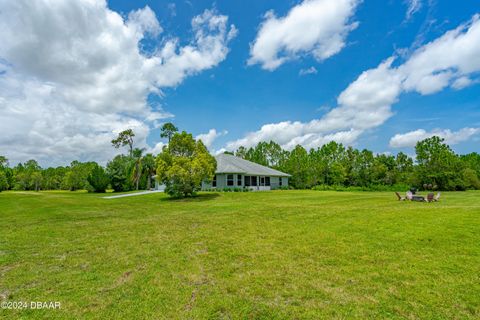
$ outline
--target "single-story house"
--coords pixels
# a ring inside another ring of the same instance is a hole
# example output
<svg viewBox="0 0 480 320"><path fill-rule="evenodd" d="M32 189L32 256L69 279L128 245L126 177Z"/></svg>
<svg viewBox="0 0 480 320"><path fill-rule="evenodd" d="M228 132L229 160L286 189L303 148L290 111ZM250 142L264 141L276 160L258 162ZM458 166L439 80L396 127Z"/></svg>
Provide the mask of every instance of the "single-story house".
<svg viewBox="0 0 480 320"><path fill-rule="evenodd" d="M215 157L217 162L217 168L212 182L208 183L204 182L202 185L202 190L215 189L221 190L227 188L248 188L257 191L278 189L284 187L288 187L290 175L268 167L260 165L232 155L226 154L220 154Z"/></svg>

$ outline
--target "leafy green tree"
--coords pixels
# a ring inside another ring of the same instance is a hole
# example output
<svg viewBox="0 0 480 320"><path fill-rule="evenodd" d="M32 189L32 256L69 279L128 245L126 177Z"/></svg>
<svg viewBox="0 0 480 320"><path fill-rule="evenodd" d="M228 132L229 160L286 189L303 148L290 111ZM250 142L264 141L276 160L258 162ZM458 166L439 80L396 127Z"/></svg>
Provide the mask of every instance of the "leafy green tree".
<svg viewBox="0 0 480 320"><path fill-rule="evenodd" d="M471 168L465 168L462 173L463 177L464 185L467 189L480 189L480 180L475 170Z"/></svg>
<svg viewBox="0 0 480 320"><path fill-rule="evenodd" d="M343 184L346 178L346 171L343 165L343 160L345 156L345 149L343 145L333 141L330 142L325 144L316 152L311 153L312 157L316 155L317 161L317 169L322 176L323 183L331 185Z"/></svg>
<svg viewBox="0 0 480 320"><path fill-rule="evenodd" d="M268 161L266 151L266 147L267 143L265 142L260 142L254 147L247 150L245 155L245 159L259 164L262 165L266 166L268 165Z"/></svg>
<svg viewBox="0 0 480 320"><path fill-rule="evenodd" d="M35 192L40 190L43 179L42 175L40 171L36 171L32 173L31 177Z"/></svg>
<svg viewBox="0 0 480 320"><path fill-rule="evenodd" d="M346 170L342 164L338 162L334 162L331 166L330 168L329 181L331 185L343 185L346 179L347 173L346 175Z"/></svg>
<svg viewBox="0 0 480 320"><path fill-rule="evenodd" d="M78 161L73 161L70 166L67 170L68 170L65 175L64 179L62 183L62 188L72 191L81 190L88 190L92 188L88 181L88 177L95 166L99 165L94 162L87 162L83 163Z"/></svg>
<svg viewBox="0 0 480 320"><path fill-rule="evenodd" d="M9 183L7 175L7 172L10 171L8 167L8 160L6 157L2 156L0 156L0 192L4 190L8 190L10 186Z"/></svg>
<svg viewBox="0 0 480 320"><path fill-rule="evenodd" d="M6 190L8 190L9 187L7 179L5 172L0 170L0 192Z"/></svg>
<svg viewBox="0 0 480 320"><path fill-rule="evenodd" d="M156 161L157 165L157 179L166 186L165 190L170 196L177 197L184 197L193 196L201 187L202 182L211 180L215 174L216 166L216 162L214 157L210 155L204 144L200 141L195 141L192 135L184 132L173 135L168 146L165 146L163 150L158 156Z"/></svg>
<svg viewBox="0 0 480 320"><path fill-rule="evenodd" d="M465 166L474 170L479 178L480 176L480 154L475 152L472 153L460 156L461 161L465 164Z"/></svg>
<svg viewBox="0 0 480 320"><path fill-rule="evenodd" d="M375 156L373 166L372 168L373 182L376 185L392 185L396 183L395 162L395 157L391 155L381 154Z"/></svg>
<svg viewBox="0 0 480 320"><path fill-rule="evenodd" d="M170 143L171 139L172 138L174 134L178 132L178 129L173 123L169 122L163 125L160 130L161 130L160 138L167 138L169 143Z"/></svg>
<svg viewBox="0 0 480 320"><path fill-rule="evenodd" d="M135 135L132 129L128 129L119 133L118 137L117 138L112 140L111 142L114 147L118 149L119 148L124 146L128 146L129 151L129 155L132 156L134 140Z"/></svg>
<svg viewBox="0 0 480 320"><path fill-rule="evenodd" d="M413 176L414 168L414 164L413 159L404 153L399 151L395 159L395 165L394 169L395 175L395 182L398 183L411 184Z"/></svg>
<svg viewBox="0 0 480 320"><path fill-rule="evenodd" d="M57 168L50 167L42 171L42 173L43 189L48 190L55 190L62 189L63 187L62 182L64 181L66 173L68 172L68 168L66 168L61 166L59 167L55 167Z"/></svg>
<svg viewBox="0 0 480 320"><path fill-rule="evenodd" d="M286 159L288 153L284 150L282 148L280 145L273 141L270 141L269 143L265 145L264 149L267 161L268 166L278 169L285 163Z"/></svg>
<svg viewBox="0 0 480 320"><path fill-rule="evenodd" d="M299 189L304 189L313 186L308 184L309 179L309 175L308 160L309 160L307 151L301 146L297 145L290 153L288 159L285 164L286 172L292 175L291 182L292 186Z"/></svg>
<svg viewBox="0 0 480 320"><path fill-rule="evenodd" d="M0 170L4 170L7 166L8 168L8 159L4 156L0 156Z"/></svg>
<svg viewBox="0 0 480 320"><path fill-rule="evenodd" d="M14 168L15 184L14 188L17 190L39 190L41 187L42 178L41 180L41 168L37 161L33 160L29 160L23 164L19 164Z"/></svg>
<svg viewBox="0 0 480 320"><path fill-rule="evenodd" d="M462 183L461 175L463 168L460 160L447 144L444 143L444 139L436 136L418 142L415 147L416 153L416 160L418 164L417 171L421 186L425 184L430 184L435 185L442 190L454 190L463 188Z"/></svg>
<svg viewBox="0 0 480 320"><path fill-rule="evenodd" d="M93 192L100 193L104 193L108 187L110 180L104 169L100 165L96 164L95 164L92 169L88 177L87 178L88 183L89 183L93 190Z"/></svg>
<svg viewBox="0 0 480 320"><path fill-rule="evenodd" d="M366 187L371 186L374 178L372 167L374 166L374 156L372 152L365 149L361 151L354 150L353 154L351 172L352 177L353 181L353 185L358 186Z"/></svg>
<svg viewBox="0 0 480 320"><path fill-rule="evenodd" d="M245 159L246 157L247 149L245 147L241 146L236 150L235 155L236 156L240 158Z"/></svg>
<svg viewBox="0 0 480 320"><path fill-rule="evenodd" d="M130 191L134 189L134 184L133 186L130 173L133 165L133 161L131 157L123 155L118 155L113 159L107 163L106 171L110 179L111 185L115 192Z"/></svg>

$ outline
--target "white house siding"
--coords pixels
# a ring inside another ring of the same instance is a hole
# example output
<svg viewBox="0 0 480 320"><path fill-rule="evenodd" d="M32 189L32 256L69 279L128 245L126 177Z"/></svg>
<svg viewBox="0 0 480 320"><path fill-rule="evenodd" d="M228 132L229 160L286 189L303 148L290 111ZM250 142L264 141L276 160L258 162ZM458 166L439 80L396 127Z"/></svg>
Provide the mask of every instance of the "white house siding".
<svg viewBox="0 0 480 320"><path fill-rule="evenodd" d="M161 184L155 179L154 182L155 180L155 185L154 190L160 191L164 191L166 187L165 185Z"/></svg>

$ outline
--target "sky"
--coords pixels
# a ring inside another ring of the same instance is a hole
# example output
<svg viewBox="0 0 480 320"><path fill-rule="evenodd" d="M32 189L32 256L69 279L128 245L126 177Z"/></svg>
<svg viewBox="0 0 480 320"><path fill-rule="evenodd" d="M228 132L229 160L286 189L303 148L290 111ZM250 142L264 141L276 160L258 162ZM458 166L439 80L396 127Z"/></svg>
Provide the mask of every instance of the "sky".
<svg viewBox="0 0 480 320"><path fill-rule="evenodd" d="M413 156L415 143L433 135L442 136L457 153L480 152L480 8L474 1L406 0L321 0L289 1L267 0L218 1L36 0L0 0L0 150L13 164L34 158L43 166L68 165L72 160L106 162L121 151L111 147L111 140L122 130L132 128L136 134L135 144L148 152L159 153L166 142L160 135L160 126L166 122L171 122L204 142L213 154L272 140L289 150L299 144L308 149L320 147L332 140L361 149L366 148L378 153L396 154L401 151Z"/></svg>

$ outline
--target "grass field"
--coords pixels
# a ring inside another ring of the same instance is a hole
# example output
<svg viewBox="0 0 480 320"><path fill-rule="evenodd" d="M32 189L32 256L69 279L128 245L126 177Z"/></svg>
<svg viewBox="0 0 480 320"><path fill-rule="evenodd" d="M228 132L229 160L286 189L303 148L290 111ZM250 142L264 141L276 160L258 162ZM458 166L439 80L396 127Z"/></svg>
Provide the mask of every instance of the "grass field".
<svg viewBox="0 0 480 320"><path fill-rule="evenodd" d="M195 199L171 201L161 194L106 200L95 194L59 192L24 193L0 192L0 301L61 301L61 310L16 310L0 309L0 318L81 319L315 319L323 318L344 319L356 318L423 319L480 319L480 192L444 193L440 203L397 202L394 193L366 193L295 191L258 193L206 193Z"/></svg>

